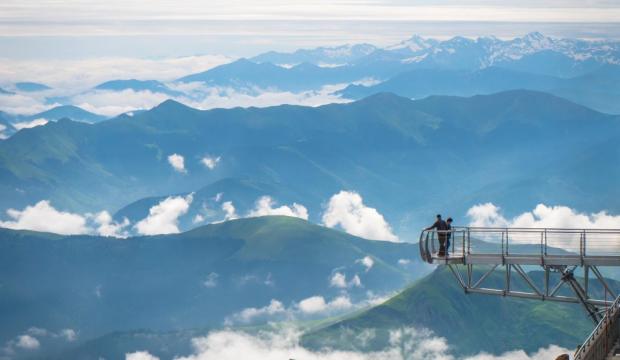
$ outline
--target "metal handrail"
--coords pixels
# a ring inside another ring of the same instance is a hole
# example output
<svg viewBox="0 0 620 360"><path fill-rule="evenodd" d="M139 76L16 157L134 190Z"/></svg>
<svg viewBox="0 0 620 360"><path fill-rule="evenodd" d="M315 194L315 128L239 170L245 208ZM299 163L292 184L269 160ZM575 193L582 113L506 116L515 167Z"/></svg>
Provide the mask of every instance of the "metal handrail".
<svg viewBox="0 0 620 360"><path fill-rule="evenodd" d="M463 238L463 256L474 254L485 255L499 255L506 256L518 254L514 250L516 245L539 246L538 250L532 249L531 255L538 255L544 257L549 256L549 250L562 250L568 252L572 256L578 256L583 259L587 254L591 256L603 252L613 252L613 256L620 257L620 229L575 229L553 228L516 228L496 227L492 228L476 227L453 227L452 230L423 230L420 236L420 248L424 261L431 262L435 245L434 240L440 238L434 234L452 234L452 239L456 240L456 236ZM472 238L491 246L496 245L502 247L496 251L486 250L479 252L472 245ZM559 236L571 236L567 238L556 238ZM493 240L493 233L498 237ZM476 239L476 235L480 236Z"/></svg>
<svg viewBox="0 0 620 360"><path fill-rule="evenodd" d="M612 305L606 310L603 318L584 342L582 346L576 351L574 358L576 360L605 359L611 349L608 345L611 343L613 347L614 340L617 340L619 336L620 320L620 296L618 296ZM605 348L602 347L602 341L605 340Z"/></svg>

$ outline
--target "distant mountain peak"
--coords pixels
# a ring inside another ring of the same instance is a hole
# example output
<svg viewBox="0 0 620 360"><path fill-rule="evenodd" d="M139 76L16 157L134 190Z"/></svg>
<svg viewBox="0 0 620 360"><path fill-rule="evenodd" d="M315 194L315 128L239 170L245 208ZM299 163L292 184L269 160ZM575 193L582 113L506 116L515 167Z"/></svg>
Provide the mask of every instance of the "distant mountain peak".
<svg viewBox="0 0 620 360"><path fill-rule="evenodd" d="M385 49L390 50L396 50L407 49L413 52L416 52L427 49L431 47L436 44L436 41L432 39L427 39L415 34L410 38L397 44L390 46Z"/></svg>

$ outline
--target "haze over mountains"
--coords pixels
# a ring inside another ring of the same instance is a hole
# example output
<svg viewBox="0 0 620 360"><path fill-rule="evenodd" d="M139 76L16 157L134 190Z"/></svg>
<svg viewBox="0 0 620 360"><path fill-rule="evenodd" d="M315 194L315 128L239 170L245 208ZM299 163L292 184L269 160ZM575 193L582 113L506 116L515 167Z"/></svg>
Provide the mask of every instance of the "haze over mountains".
<svg viewBox="0 0 620 360"><path fill-rule="evenodd" d="M383 48L362 44L303 49L290 53L267 52L249 59L241 59L200 72L176 78L155 79L113 78L85 89L83 85L62 91L46 84L31 83L3 84L4 92L0 101L12 106L2 110L23 116L24 107L15 104L28 100L42 108L63 105L87 106L86 110L112 117L128 111L149 109L169 97L196 108L228 107L253 105L262 106L289 103L314 105L359 98L379 91L379 89L365 89L362 93L333 93L351 83L401 82L404 73L414 72L418 78L411 78L414 82L432 77L443 71L452 72L459 79L478 76L479 72L489 68L499 68L513 71L511 80L505 79L499 73L485 72L485 84L477 85L484 93L520 89L549 91L600 111L618 113L619 109L614 104L618 103L617 72L615 68L620 62L620 46L618 42L551 38L535 32L519 38L504 40L491 37L469 38L457 37L443 41L416 36L397 44ZM472 88L448 91L440 87L433 87L421 92L413 89L413 93L422 97L430 95L464 95L475 94ZM386 86L391 91L407 97L411 90ZM519 81L519 74L538 79L533 82ZM118 103L111 107L110 100Z"/></svg>
<svg viewBox="0 0 620 360"><path fill-rule="evenodd" d="M530 354L555 345L571 349L591 330L586 316L573 306L464 295L445 269L419 263L417 241L420 228L428 226L437 212L454 217L458 225L620 227L620 189L620 42L552 38L534 33L510 40L457 37L443 41L416 36L389 47L360 44L266 53L217 66L150 79L114 71L106 80L69 86L66 82L0 81L0 315L0 360L37 358L82 359L119 358L141 350L165 360L206 351L196 343L231 339L291 355L290 349L349 359L404 358L392 340L400 336L413 344L412 353L428 351L439 358L523 350Z"/></svg>

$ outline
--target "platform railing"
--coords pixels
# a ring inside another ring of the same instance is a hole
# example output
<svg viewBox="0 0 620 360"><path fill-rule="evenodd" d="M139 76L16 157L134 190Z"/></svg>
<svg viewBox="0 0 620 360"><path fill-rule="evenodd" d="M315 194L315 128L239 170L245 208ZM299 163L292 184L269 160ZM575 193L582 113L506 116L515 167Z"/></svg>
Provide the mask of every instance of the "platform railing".
<svg viewBox="0 0 620 360"><path fill-rule="evenodd" d="M601 360L607 358L614 345L620 337L620 296L618 296L612 305L606 310L603 318L575 354L574 360Z"/></svg>
<svg viewBox="0 0 620 360"><path fill-rule="evenodd" d="M432 257L437 255L440 245L440 240L450 236L451 244L448 255L452 257L463 257L474 255L525 256L584 258L589 257L620 257L620 230L614 229L580 229L536 228L504 228L456 227L449 231L435 230L424 230L420 236L420 248L424 260L428 262L432 261Z"/></svg>

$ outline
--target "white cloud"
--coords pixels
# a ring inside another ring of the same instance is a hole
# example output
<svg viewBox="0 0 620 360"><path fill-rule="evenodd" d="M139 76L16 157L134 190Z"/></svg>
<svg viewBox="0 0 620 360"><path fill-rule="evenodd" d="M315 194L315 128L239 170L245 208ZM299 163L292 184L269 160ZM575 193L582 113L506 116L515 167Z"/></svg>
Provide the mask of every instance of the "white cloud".
<svg viewBox="0 0 620 360"><path fill-rule="evenodd" d="M189 106L200 109L226 108L245 107L266 107L284 104L307 106L318 106L333 103L348 103L352 100L341 98L333 93L347 86L349 84L338 84L336 85L327 85L319 90L313 91L292 92L269 89L263 89L255 87L247 90L239 90L231 88L216 87L201 85L197 85L194 91L188 95L192 99L176 99Z"/></svg>
<svg viewBox="0 0 620 360"><path fill-rule="evenodd" d="M39 348L40 347L40 343L35 337L28 335L22 335L17 338L16 346L25 349L30 350L34 350Z"/></svg>
<svg viewBox="0 0 620 360"><path fill-rule="evenodd" d="M216 157L212 157L206 156L201 159L201 161L205 167L206 166L208 169L213 170L217 165L220 162L221 158L220 156Z"/></svg>
<svg viewBox="0 0 620 360"><path fill-rule="evenodd" d="M75 96L70 99L71 103L85 110L110 117L135 110L145 110L153 108L171 97L162 93L155 93L147 90L141 91L136 91L132 89L126 89L121 91L103 90L93 90L82 93Z"/></svg>
<svg viewBox="0 0 620 360"><path fill-rule="evenodd" d="M539 204L531 211L523 213L511 219L506 219L502 214L500 208L491 203L486 203L473 206L468 210L467 215L470 219L470 226L491 227L513 227L536 228L565 228L588 229L605 229L620 228L620 215L612 215L604 211L590 214L580 213L578 211L565 206L548 206L543 204Z"/></svg>
<svg viewBox="0 0 620 360"><path fill-rule="evenodd" d="M164 234L179 233L178 222L179 217L187 213L189 207L193 200L193 193L184 197L180 196L169 197L165 199L158 204L150 208L148 217L138 222L134 227L141 235L151 235Z"/></svg>
<svg viewBox="0 0 620 360"><path fill-rule="evenodd" d="M255 217L273 215L282 215L286 216L295 217L307 220L308 218L308 212L306 208L302 205L295 203L290 207L285 205L276 208L274 200L268 196L263 196L256 201L255 208L249 212L248 217Z"/></svg>
<svg viewBox="0 0 620 360"><path fill-rule="evenodd" d="M35 94L30 93L28 94L0 94L0 98L1 110L11 114L22 114L26 115L35 114L47 110L57 104L46 104L45 99Z"/></svg>
<svg viewBox="0 0 620 360"><path fill-rule="evenodd" d="M486 203L484 204L479 204L472 207L467 211L467 215L470 219L470 226L475 227L508 227L508 222L500 213L500 208L491 203Z"/></svg>
<svg viewBox="0 0 620 360"><path fill-rule="evenodd" d="M409 259L399 259L398 261L398 265L405 266L409 265L411 262L411 260Z"/></svg>
<svg viewBox="0 0 620 360"><path fill-rule="evenodd" d="M362 285L361 280L357 274L353 276L349 282L347 282L346 275L340 272L335 272L330 279L330 287L341 288L339 289L344 289L352 287L361 287Z"/></svg>
<svg viewBox="0 0 620 360"><path fill-rule="evenodd" d="M66 235L77 234L88 234L90 230L87 225L86 218L80 215L56 210L48 200L43 200L32 206L28 206L23 210L8 209L7 214L13 220L7 221L0 221L0 227L23 230L32 230L36 231L49 232Z"/></svg>
<svg viewBox="0 0 620 360"><path fill-rule="evenodd" d="M211 272L207 277L207 279L203 282L203 286L207 287L208 288L213 288L217 286L218 282L219 274L214 272Z"/></svg>
<svg viewBox="0 0 620 360"><path fill-rule="evenodd" d="M326 302L324 297L320 296L314 296L305 299L299 302L298 307L301 312L307 314L328 313L334 311L349 309L354 306L348 296L340 296L336 298L329 302Z"/></svg>
<svg viewBox="0 0 620 360"><path fill-rule="evenodd" d="M63 337L66 341L71 342L77 340L77 334L75 330L71 329L63 329L62 331L61 329L60 336Z"/></svg>
<svg viewBox="0 0 620 360"><path fill-rule="evenodd" d="M353 287L362 287L362 285L360 277L356 274L351 280L349 284Z"/></svg>
<svg viewBox="0 0 620 360"><path fill-rule="evenodd" d="M540 349L536 352L529 355L523 350L510 351L498 356L489 354L483 353L470 357L464 360L527 360L548 359L552 359L556 358L561 354L572 354L573 351L554 345L550 345L549 347Z"/></svg>
<svg viewBox="0 0 620 360"><path fill-rule="evenodd" d="M342 288L346 288L347 286L346 279L346 275L342 273L338 272L335 272L330 279L330 285L331 287Z"/></svg>
<svg viewBox="0 0 620 360"><path fill-rule="evenodd" d="M479 227L547 228L599 229L607 229L620 228L620 216L612 215L604 211L589 214L583 213L565 206L548 206L540 203L531 211L525 212L510 219L505 218L500 208L490 202L473 206L468 210L467 215L470 219L470 226ZM561 238L549 232L547 236L547 245L554 248L560 248L570 251L579 251L579 234L563 234ZM592 254L605 249L596 246L602 242L610 243L620 241L620 237L610 234L590 234L589 251ZM540 234L524 234L514 233L511 237L512 243L540 243ZM476 234L477 237L483 237L488 241L495 241L495 234Z"/></svg>
<svg viewBox="0 0 620 360"><path fill-rule="evenodd" d="M182 173L187 173L187 171L185 167L184 158L183 156L175 153L173 154L168 156L167 159L169 163L173 168L176 171Z"/></svg>
<svg viewBox="0 0 620 360"><path fill-rule="evenodd" d="M300 345L300 340L303 332L295 327L288 326L266 330L262 330L253 334L230 330L214 331L203 337L192 339L194 354L184 357L176 358L176 360L235 360L239 359L260 360L300 359L309 360L403 360L407 359L418 360L455 360L448 352L447 341L443 338L435 338L430 330L417 331L413 329L402 329L392 332L390 338L391 344L385 350L370 352L344 351L324 349L316 352L305 348ZM375 336L375 331L364 331L354 339L359 342L367 342Z"/></svg>
<svg viewBox="0 0 620 360"><path fill-rule="evenodd" d="M225 213L225 217L224 219L225 221L237 219L238 215L236 214L236 210L232 202L231 201L227 201L223 203L222 204L222 209Z"/></svg>
<svg viewBox="0 0 620 360"><path fill-rule="evenodd" d="M367 272L372 268L374 264L374 260L369 256L365 256L364 258L356 260L356 263L360 263L361 264L366 268L366 272Z"/></svg>
<svg viewBox="0 0 620 360"><path fill-rule="evenodd" d="M48 123L48 120L47 120L43 118L39 118L31 121L20 122L14 123L12 125L15 129L20 130L28 128L34 128L32 127L42 126Z"/></svg>
<svg viewBox="0 0 620 360"><path fill-rule="evenodd" d="M130 225L129 219L124 218L122 222L114 222L112 216L106 211L102 211L94 216L94 221L97 226L96 230L97 234L104 236L116 237L125 238L128 236L128 232L123 230Z"/></svg>
<svg viewBox="0 0 620 360"><path fill-rule="evenodd" d="M323 215L322 220L325 226L332 228L336 226L342 227L347 233L368 239L375 240L384 240L398 242L399 240L393 232L390 226L383 217L376 209L368 207L364 204L361 196L357 192L341 191L339 193L332 196Z"/></svg>
<svg viewBox="0 0 620 360"><path fill-rule="evenodd" d="M0 140L4 140L8 138L8 135L3 132L8 128L3 124L0 124Z"/></svg>
<svg viewBox="0 0 620 360"><path fill-rule="evenodd" d="M128 233L122 230L129 225L129 220L125 218L121 223L114 222L111 216L106 210L94 215L88 213L83 215L67 212L60 211L54 208L48 200L42 200L32 206L28 206L22 210L8 209L7 213L12 220L8 221L0 221L0 227L13 229L49 232L65 235L86 234L96 234L104 236L121 237L127 237Z"/></svg>
<svg viewBox="0 0 620 360"><path fill-rule="evenodd" d="M155 356L152 355L146 351L140 351L132 353L127 353L125 356L125 360L159 360L159 358Z"/></svg>
<svg viewBox="0 0 620 360"><path fill-rule="evenodd" d="M287 313L287 310L283 304L278 300L272 299L269 305L261 308L255 308L253 307L244 309L240 312L232 316L234 317L226 319L226 323L230 325L234 322L249 323L254 320L258 318L266 317L267 316L282 315Z"/></svg>
<svg viewBox="0 0 620 360"><path fill-rule="evenodd" d="M60 91L59 94L66 95L71 92L80 92L91 88L103 82L118 79L138 79L143 80L158 79L164 81L170 81L188 74L203 71L230 62L232 58L219 55L201 55L158 59L147 59L127 57L95 57L79 59L14 59L4 58L0 59L0 79L12 83L26 80L23 74L28 74L29 78L34 78L39 82L47 84Z"/></svg>
<svg viewBox="0 0 620 360"><path fill-rule="evenodd" d="M205 220L204 216L200 214L196 214L192 221L193 224L197 224L203 222Z"/></svg>

